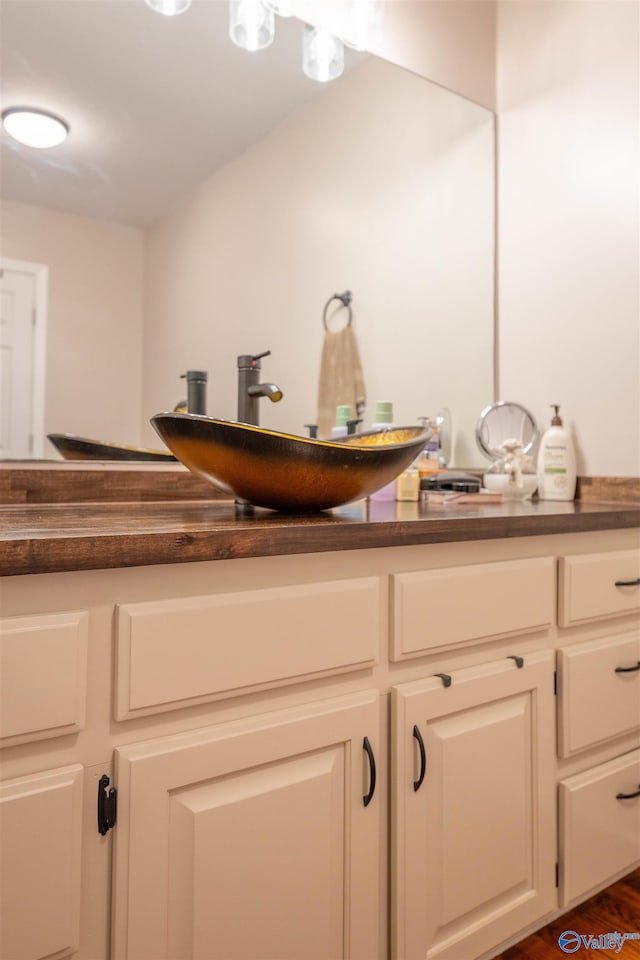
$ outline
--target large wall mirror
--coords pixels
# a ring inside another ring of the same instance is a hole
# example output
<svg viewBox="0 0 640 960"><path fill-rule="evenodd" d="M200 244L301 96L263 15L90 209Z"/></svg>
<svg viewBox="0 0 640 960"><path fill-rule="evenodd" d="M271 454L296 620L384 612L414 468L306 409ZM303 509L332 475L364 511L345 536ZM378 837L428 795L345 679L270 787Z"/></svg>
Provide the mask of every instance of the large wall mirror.
<svg viewBox="0 0 640 960"><path fill-rule="evenodd" d="M376 400L392 400L396 422L411 423L448 407L453 429L453 465L474 466L483 461L473 438L478 414L493 398L494 328L494 118L490 111L379 58L351 52L344 76L328 85L316 84L301 73L301 22L277 18L275 44L254 55L235 48L227 35L227 5L221 0L197 0L184 15L166 19L140 1L2 0L2 106L35 105L65 116L72 133L62 146L39 152L2 137L2 255L6 266L33 263L48 267L47 343L36 371L44 398L43 433L62 432L135 445L159 446L148 419L187 395L179 375L192 368L208 371L207 413L234 420L237 400L236 355L272 351L263 364L264 378L277 383L285 394L278 405L261 401L261 424L299 434L316 419L324 307L331 294L351 290L353 320L366 386L365 426L374 419ZM45 440L36 454L55 459L55 449ZM329 319L334 328L344 322L340 310Z"/></svg>

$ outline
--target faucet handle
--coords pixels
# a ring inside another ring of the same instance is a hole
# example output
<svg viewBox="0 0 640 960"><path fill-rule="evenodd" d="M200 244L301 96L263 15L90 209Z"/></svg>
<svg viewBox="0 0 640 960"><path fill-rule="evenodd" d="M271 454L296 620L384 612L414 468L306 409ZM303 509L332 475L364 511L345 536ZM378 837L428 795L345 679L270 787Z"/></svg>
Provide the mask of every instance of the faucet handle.
<svg viewBox="0 0 640 960"><path fill-rule="evenodd" d="M269 356L272 351L268 350L255 355L239 355L237 358L237 366L241 369L260 369L260 360L264 357Z"/></svg>

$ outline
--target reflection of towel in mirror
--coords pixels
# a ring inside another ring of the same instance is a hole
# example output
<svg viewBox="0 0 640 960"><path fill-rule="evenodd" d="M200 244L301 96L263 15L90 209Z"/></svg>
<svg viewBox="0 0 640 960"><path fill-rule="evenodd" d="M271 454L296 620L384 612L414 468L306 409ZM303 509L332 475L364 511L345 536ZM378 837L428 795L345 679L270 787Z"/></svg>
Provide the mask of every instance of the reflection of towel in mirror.
<svg viewBox="0 0 640 960"><path fill-rule="evenodd" d="M353 417L361 415L365 402L365 387L357 342L352 326L348 325L337 331L325 331L321 360L318 395L318 437L329 437L335 422L336 406L346 404L350 405Z"/></svg>

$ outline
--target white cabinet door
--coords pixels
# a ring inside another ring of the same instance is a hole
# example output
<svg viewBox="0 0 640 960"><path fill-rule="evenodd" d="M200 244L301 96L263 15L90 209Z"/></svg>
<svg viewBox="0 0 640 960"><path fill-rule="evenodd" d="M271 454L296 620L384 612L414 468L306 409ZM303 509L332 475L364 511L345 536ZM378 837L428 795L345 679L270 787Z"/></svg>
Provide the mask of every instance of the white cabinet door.
<svg viewBox="0 0 640 960"><path fill-rule="evenodd" d="M0 957L4 960L37 960L54 955L67 957L77 950L80 936L83 767L79 763L7 781L0 785Z"/></svg>
<svg viewBox="0 0 640 960"><path fill-rule="evenodd" d="M554 736L553 653L546 651L525 656L521 668L510 658L452 673L449 677L431 677L393 687L392 714L392 953L397 960L473 959L550 911L557 905L555 882L555 810L553 776Z"/></svg>
<svg viewBox="0 0 640 960"><path fill-rule="evenodd" d="M369 692L218 725L117 750L118 822L115 832L114 901L112 954L118 960L159 960L166 957L199 960L329 960L346 957L370 960L378 956L378 912L380 787L373 791L374 769L364 744L379 752L378 693Z"/></svg>

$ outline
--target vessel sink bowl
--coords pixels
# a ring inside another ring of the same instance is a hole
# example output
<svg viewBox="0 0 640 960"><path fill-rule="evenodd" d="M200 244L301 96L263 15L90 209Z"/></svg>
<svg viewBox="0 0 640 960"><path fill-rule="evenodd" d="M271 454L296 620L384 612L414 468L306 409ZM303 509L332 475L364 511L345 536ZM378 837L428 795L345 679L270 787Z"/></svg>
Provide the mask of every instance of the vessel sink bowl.
<svg viewBox="0 0 640 960"><path fill-rule="evenodd" d="M430 430L417 425L355 435L336 441L314 439L282 433L247 424L173 412L158 414L151 419L151 423L167 446L183 464L196 474L213 483L235 497L251 504L289 513L322 511L368 496L398 476L414 459L429 439Z"/></svg>
<svg viewBox="0 0 640 960"><path fill-rule="evenodd" d="M176 459L169 451L162 451L123 445L107 441L100 441L68 434L60 434L56 433L46 435L65 460L89 460L146 461L175 463Z"/></svg>

